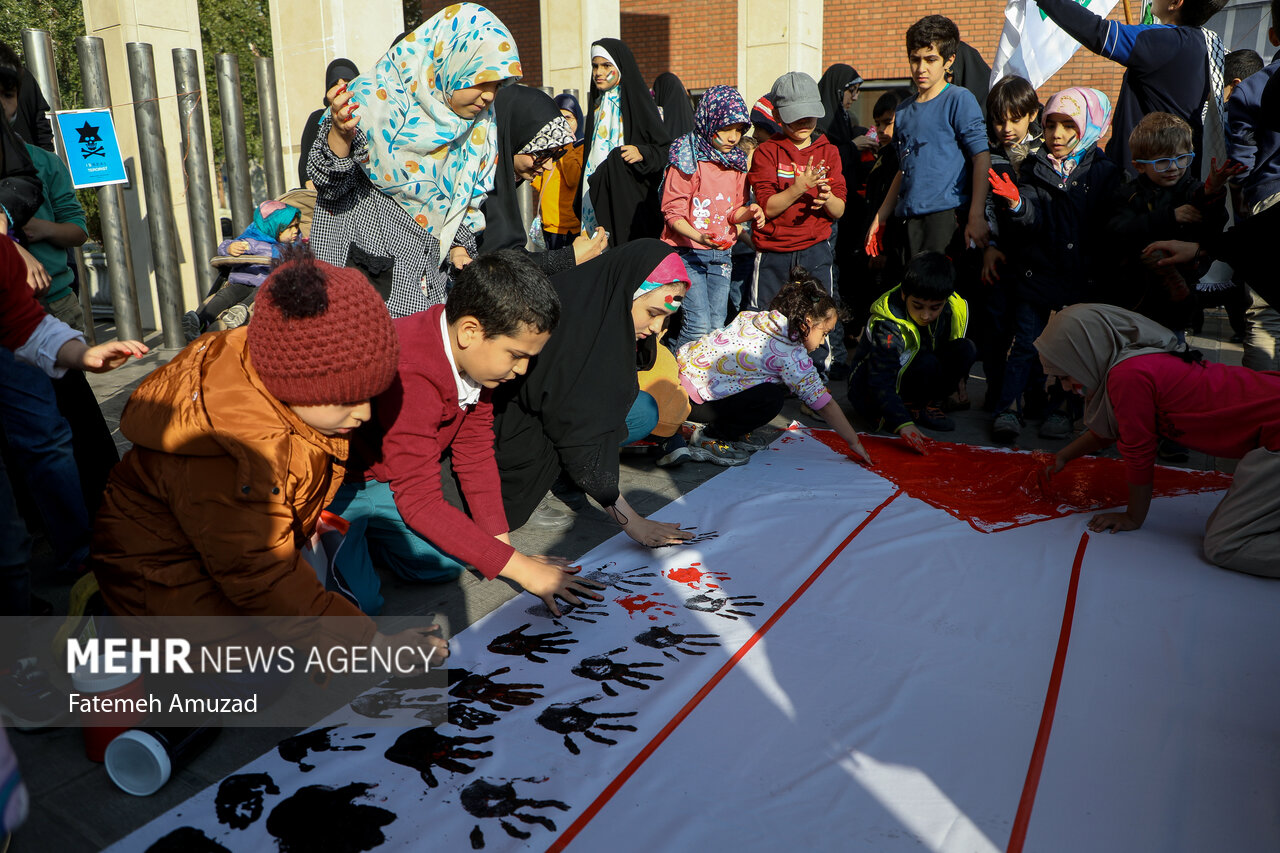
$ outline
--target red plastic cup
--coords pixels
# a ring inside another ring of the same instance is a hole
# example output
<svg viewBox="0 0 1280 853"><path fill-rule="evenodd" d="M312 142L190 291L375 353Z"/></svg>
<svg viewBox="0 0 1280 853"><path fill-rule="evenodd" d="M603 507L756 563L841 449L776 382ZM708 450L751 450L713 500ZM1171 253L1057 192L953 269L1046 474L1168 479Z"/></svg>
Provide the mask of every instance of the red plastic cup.
<svg viewBox="0 0 1280 853"><path fill-rule="evenodd" d="M91 761L102 764L107 747L116 736L140 724L147 715L146 710L119 712L84 712L80 714L86 757ZM75 692L83 694L82 698L117 699L141 700L145 697L143 676L139 673L128 672L119 674L90 672L87 666L80 666L72 677Z"/></svg>

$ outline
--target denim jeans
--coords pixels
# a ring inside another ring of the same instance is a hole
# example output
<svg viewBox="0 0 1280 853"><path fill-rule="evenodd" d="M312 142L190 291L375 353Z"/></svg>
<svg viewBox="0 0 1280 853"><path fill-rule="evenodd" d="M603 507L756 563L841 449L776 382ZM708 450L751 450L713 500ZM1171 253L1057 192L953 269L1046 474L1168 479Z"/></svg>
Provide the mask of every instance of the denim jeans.
<svg viewBox="0 0 1280 853"><path fill-rule="evenodd" d="M27 484L58 562L69 567L87 556L90 531L89 520L73 450L71 428L59 411L51 379L34 366L18 362L12 351L0 347L0 426L8 443L16 475L19 471Z"/></svg>
<svg viewBox="0 0 1280 853"><path fill-rule="evenodd" d="M679 336L673 345L674 350L720 327L727 310L731 280L731 250L678 248L678 253L690 276L691 285L682 303L682 326Z"/></svg>
<svg viewBox="0 0 1280 853"><path fill-rule="evenodd" d="M1032 305L1020 300L1013 308L1013 342L1005 365L1001 398L995 411L999 413L1011 408L1018 402L1031 381L1042 381L1043 372L1034 342L1043 331L1048 321L1049 311Z"/></svg>
<svg viewBox="0 0 1280 853"><path fill-rule="evenodd" d="M0 616L27 616L30 611L30 577L28 565L31 549L31 540L26 527L17 510L2 455L0 458Z"/></svg>

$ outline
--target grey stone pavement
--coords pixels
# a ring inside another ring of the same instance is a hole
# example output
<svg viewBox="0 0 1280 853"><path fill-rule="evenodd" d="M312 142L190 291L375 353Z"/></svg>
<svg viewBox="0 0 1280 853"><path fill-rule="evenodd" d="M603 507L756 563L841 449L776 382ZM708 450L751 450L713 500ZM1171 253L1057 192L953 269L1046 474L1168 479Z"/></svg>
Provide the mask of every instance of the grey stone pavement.
<svg viewBox="0 0 1280 853"><path fill-rule="evenodd" d="M29 734L9 732L32 800L31 817L13 836L12 853L94 851L112 843L274 747L279 740L296 732L291 729L227 729L207 751L177 772L163 789L149 798L136 798L115 788L102 767L85 759L79 730L64 728ZM459 582L441 585L411 585L386 573L383 586L388 612L398 615L433 614L451 636L520 593L504 580L487 581L476 573L465 573ZM622 455L622 491L639 513L652 513L724 470L709 464L689 464L670 470L658 469L649 456ZM559 533L515 531L512 544L526 553L550 554L576 559L618 532L617 526L594 504L579 514L572 529ZM173 357L178 351L160 349L111 373L89 377L122 453L130 446L118 430L118 420L131 391L153 370ZM990 446L990 416L980 409L986 387L979 368L968 384L973 409L952 414L958 426L954 433L933 433L935 439ZM1224 313L1216 308L1207 312L1203 336L1188 338L1210 360L1239 365L1242 346L1225 342L1230 334ZM38 543L33 565L37 594L54 602L56 612L65 612L69 588L40 582L42 553ZM1039 439L1034 424L1028 424L1016 446L1022 449L1055 450L1066 442ZM790 398L773 427L784 427L793 419L812 427L824 424L801 413L798 401ZM1184 467L1230 471L1235 463L1194 453ZM99 323L98 340L112 340L114 329ZM837 400L844 401L844 383L832 383L831 390ZM159 334L151 333L145 342L159 348ZM867 425L852 420L861 431Z"/></svg>

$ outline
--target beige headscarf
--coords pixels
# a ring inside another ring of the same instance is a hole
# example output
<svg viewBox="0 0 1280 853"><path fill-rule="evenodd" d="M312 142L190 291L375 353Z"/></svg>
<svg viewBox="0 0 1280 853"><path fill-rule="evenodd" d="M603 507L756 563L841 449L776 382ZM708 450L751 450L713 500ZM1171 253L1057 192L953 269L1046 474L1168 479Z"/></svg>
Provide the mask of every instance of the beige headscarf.
<svg viewBox="0 0 1280 853"><path fill-rule="evenodd" d="M1108 373L1117 363L1136 356L1177 351L1179 344L1173 332L1134 312L1104 304L1079 304L1068 307L1054 315L1035 344L1048 373L1069 375L1084 385L1087 393L1085 408L1085 424L1093 432L1107 439L1118 439L1116 419L1106 388Z"/></svg>

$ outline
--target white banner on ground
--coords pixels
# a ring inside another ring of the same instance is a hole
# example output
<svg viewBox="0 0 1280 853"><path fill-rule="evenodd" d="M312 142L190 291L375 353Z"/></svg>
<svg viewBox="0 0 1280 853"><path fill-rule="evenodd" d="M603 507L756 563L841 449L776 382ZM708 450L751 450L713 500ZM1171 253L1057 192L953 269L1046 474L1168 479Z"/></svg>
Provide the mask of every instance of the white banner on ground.
<svg viewBox="0 0 1280 853"><path fill-rule="evenodd" d="M992 85L1006 75L1018 75L1030 80L1034 87L1039 88L1071 58L1079 47L1079 43L1055 24L1038 6L1034 0L1007 0L1004 26L1000 39L990 81ZM1108 16L1119 0L1076 0L1082 5L1102 17Z"/></svg>

